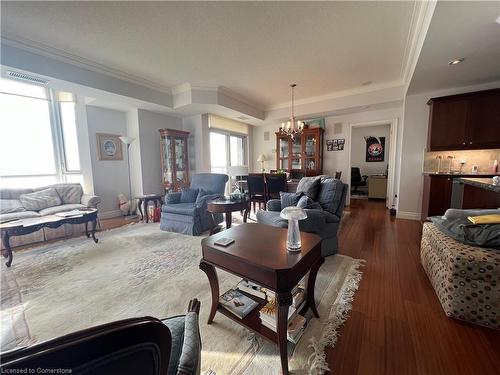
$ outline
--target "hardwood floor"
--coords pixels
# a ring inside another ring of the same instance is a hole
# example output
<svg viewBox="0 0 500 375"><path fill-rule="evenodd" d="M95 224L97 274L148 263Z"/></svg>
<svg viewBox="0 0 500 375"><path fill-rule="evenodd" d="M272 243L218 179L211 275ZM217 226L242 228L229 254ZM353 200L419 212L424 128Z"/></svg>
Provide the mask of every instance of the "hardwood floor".
<svg viewBox="0 0 500 375"><path fill-rule="evenodd" d="M421 222L391 218L383 203L364 200L352 200L350 210L346 216L340 234L340 253L356 258L366 260L363 276L348 319L342 328L335 349L327 349L327 358L331 370L335 375L360 374L462 374L481 375L500 374L500 331L485 328L446 317L435 293L420 263Z"/></svg>

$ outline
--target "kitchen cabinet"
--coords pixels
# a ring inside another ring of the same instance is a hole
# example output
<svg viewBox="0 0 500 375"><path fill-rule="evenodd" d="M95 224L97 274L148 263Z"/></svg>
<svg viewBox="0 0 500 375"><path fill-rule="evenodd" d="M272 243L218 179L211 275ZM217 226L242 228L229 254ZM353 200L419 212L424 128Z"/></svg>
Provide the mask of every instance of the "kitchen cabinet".
<svg viewBox="0 0 500 375"><path fill-rule="evenodd" d="M500 148L500 89L490 90L429 99L430 110L428 140L428 151L436 151L470 149Z"/></svg>

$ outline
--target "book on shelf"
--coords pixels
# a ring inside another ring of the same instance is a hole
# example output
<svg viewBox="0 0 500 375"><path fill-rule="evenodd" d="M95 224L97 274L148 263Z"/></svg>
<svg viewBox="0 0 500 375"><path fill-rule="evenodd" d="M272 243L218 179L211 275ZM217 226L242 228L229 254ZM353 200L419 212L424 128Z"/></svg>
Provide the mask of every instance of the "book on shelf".
<svg viewBox="0 0 500 375"><path fill-rule="evenodd" d="M234 289L230 289L223 294L219 299L219 303L223 306L230 312L240 318L244 318L246 316L254 309L258 306L258 303L247 296L243 294L238 290Z"/></svg>
<svg viewBox="0 0 500 375"><path fill-rule="evenodd" d="M238 283L237 288L239 290L265 300L267 299L267 295L268 291L266 288L247 280L243 279Z"/></svg>
<svg viewBox="0 0 500 375"><path fill-rule="evenodd" d="M297 344L303 333L306 322L306 319L302 316L297 314L289 323L287 329L287 338L291 343ZM265 320L261 320L262 324L275 332L277 331L276 327Z"/></svg>
<svg viewBox="0 0 500 375"><path fill-rule="evenodd" d="M260 318L262 323L272 330L276 331L277 305L275 300L270 300L260 311ZM306 305L304 300L298 308L290 306L288 310L288 323L292 322L294 318L298 315L298 311L299 311Z"/></svg>
<svg viewBox="0 0 500 375"><path fill-rule="evenodd" d="M298 291L294 294L292 296L292 307L296 308L300 306L303 302L305 299L305 294L303 290L302 289L298 289Z"/></svg>

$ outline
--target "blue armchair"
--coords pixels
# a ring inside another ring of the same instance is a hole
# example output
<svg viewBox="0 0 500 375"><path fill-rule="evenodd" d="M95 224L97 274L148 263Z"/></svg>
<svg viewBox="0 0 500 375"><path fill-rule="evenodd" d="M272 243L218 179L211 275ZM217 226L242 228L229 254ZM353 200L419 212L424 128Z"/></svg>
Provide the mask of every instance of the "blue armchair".
<svg viewBox="0 0 500 375"><path fill-rule="evenodd" d="M317 209L306 209L307 215L306 219L299 221L300 230L317 234L322 238L322 255L327 256L332 255L338 252L338 240L337 233L345 204L348 189L348 185L343 183L339 180L332 177L322 176L320 185L316 200L319 204ZM285 228L288 226L288 221L280 217L281 207L281 201L277 199L272 199L267 202L267 211L261 210L257 212L257 221L260 223ZM311 179L309 176L302 179ZM299 188L303 184L299 183Z"/></svg>
<svg viewBox="0 0 500 375"><path fill-rule="evenodd" d="M224 174L200 173L202 174L195 174L192 178L189 192L194 193L193 198L182 201L182 192L168 193L165 197L165 203L162 207L160 226L161 230L186 234L191 235L199 235L212 227L212 220L211 215L207 210L207 202L223 196L225 187L228 180L228 176ZM224 219L222 214L214 214L215 225L221 223Z"/></svg>

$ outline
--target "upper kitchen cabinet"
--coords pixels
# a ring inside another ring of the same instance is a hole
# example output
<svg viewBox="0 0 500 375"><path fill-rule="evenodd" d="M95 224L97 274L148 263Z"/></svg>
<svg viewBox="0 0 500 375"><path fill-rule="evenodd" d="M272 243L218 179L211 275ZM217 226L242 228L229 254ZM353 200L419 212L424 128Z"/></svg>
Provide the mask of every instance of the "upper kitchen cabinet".
<svg viewBox="0 0 500 375"><path fill-rule="evenodd" d="M500 147L500 90L479 93L469 98L469 116L468 139L470 148L496 148Z"/></svg>
<svg viewBox="0 0 500 375"><path fill-rule="evenodd" d="M429 151L435 151L465 149L500 148L500 89L484 91L429 99L430 111L428 146Z"/></svg>

